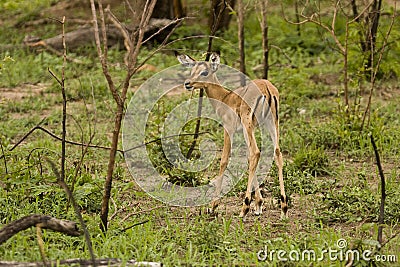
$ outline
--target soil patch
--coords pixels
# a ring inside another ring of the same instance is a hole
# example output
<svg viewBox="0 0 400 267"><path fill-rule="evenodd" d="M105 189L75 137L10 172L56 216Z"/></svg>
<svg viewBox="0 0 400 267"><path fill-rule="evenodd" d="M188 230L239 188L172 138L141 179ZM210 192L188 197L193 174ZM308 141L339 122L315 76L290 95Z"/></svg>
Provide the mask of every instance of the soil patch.
<svg viewBox="0 0 400 267"><path fill-rule="evenodd" d="M44 83L40 83L34 84L25 83L13 88L0 88L0 102L9 101L19 101L25 98L31 97L34 96L43 95L45 91L48 87L49 85Z"/></svg>

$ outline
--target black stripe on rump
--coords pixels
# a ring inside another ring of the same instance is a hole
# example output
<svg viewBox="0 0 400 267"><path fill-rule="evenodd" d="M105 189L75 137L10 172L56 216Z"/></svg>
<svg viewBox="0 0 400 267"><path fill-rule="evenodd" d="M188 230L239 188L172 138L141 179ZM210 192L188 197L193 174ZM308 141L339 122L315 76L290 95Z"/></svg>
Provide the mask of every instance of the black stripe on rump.
<svg viewBox="0 0 400 267"><path fill-rule="evenodd" d="M278 105L278 101L276 97L277 96L273 96L275 104L276 109L275 107L276 113L276 120L278 121L279 120L278 109L279 111Z"/></svg>

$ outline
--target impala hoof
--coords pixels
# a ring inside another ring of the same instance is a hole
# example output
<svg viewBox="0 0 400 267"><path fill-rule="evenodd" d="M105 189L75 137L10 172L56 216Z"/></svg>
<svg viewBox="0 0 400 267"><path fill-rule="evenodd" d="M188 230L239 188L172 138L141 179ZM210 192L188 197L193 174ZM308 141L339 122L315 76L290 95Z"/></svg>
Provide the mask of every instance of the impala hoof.
<svg viewBox="0 0 400 267"><path fill-rule="evenodd" d="M259 216L260 215L262 214L263 206L263 201L262 199L258 199L257 201L256 199L254 211L255 215Z"/></svg>
<svg viewBox="0 0 400 267"><path fill-rule="evenodd" d="M255 215L258 216L262 215L262 208L258 208L260 209L256 209L254 212Z"/></svg>

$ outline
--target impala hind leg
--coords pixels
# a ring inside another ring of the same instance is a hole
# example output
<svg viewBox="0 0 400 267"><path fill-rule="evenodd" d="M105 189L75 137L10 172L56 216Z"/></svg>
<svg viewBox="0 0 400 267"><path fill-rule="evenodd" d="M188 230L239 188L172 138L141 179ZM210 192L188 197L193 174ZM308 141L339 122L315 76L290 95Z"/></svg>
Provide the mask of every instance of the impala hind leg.
<svg viewBox="0 0 400 267"><path fill-rule="evenodd" d="M254 211L257 216L262 214L263 204L263 199L261 194L261 190L258 183L257 179L255 177L254 181L256 182L255 189L255 211Z"/></svg>
<svg viewBox="0 0 400 267"><path fill-rule="evenodd" d="M244 218L249 211L250 210L251 196L252 189L255 188L256 192L255 196L256 204L256 214L260 214L262 209L262 204L263 202L258 182L255 178L255 173L258 163L260 156L260 152L257 146L256 141L254 134L254 128L249 126L248 125L244 131L244 135L248 146L249 152L248 160L249 166L249 172L247 188L242 208L241 212L239 216L240 217Z"/></svg>
<svg viewBox="0 0 400 267"><path fill-rule="evenodd" d="M281 218L283 219L287 218L287 212L288 208L287 197L285 193L284 181L283 176L283 159L279 144L279 122L276 120L272 119L272 117L268 117L267 121L267 125L269 132L270 130L270 135L275 148L274 154L275 164L277 165L278 171L278 176L280 188L280 194L281 214Z"/></svg>
<svg viewBox="0 0 400 267"><path fill-rule="evenodd" d="M282 154L280 150L279 145L275 150L275 161L278 168L278 173L280 188L280 195L281 211L281 218L286 220L287 216L287 212L288 208L287 197L285 193L285 190L283 176L283 161Z"/></svg>

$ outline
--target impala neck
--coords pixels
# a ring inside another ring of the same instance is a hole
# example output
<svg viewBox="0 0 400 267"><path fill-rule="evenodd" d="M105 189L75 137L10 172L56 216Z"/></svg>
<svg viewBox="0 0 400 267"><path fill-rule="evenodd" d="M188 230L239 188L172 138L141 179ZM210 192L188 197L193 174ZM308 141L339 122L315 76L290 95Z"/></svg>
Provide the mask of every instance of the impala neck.
<svg viewBox="0 0 400 267"><path fill-rule="evenodd" d="M215 74L213 74L212 77L211 81L206 83L204 87L206 93L208 97L219 101L223 103L223 99L232 91L230 91L221 86Z"/></svg>

